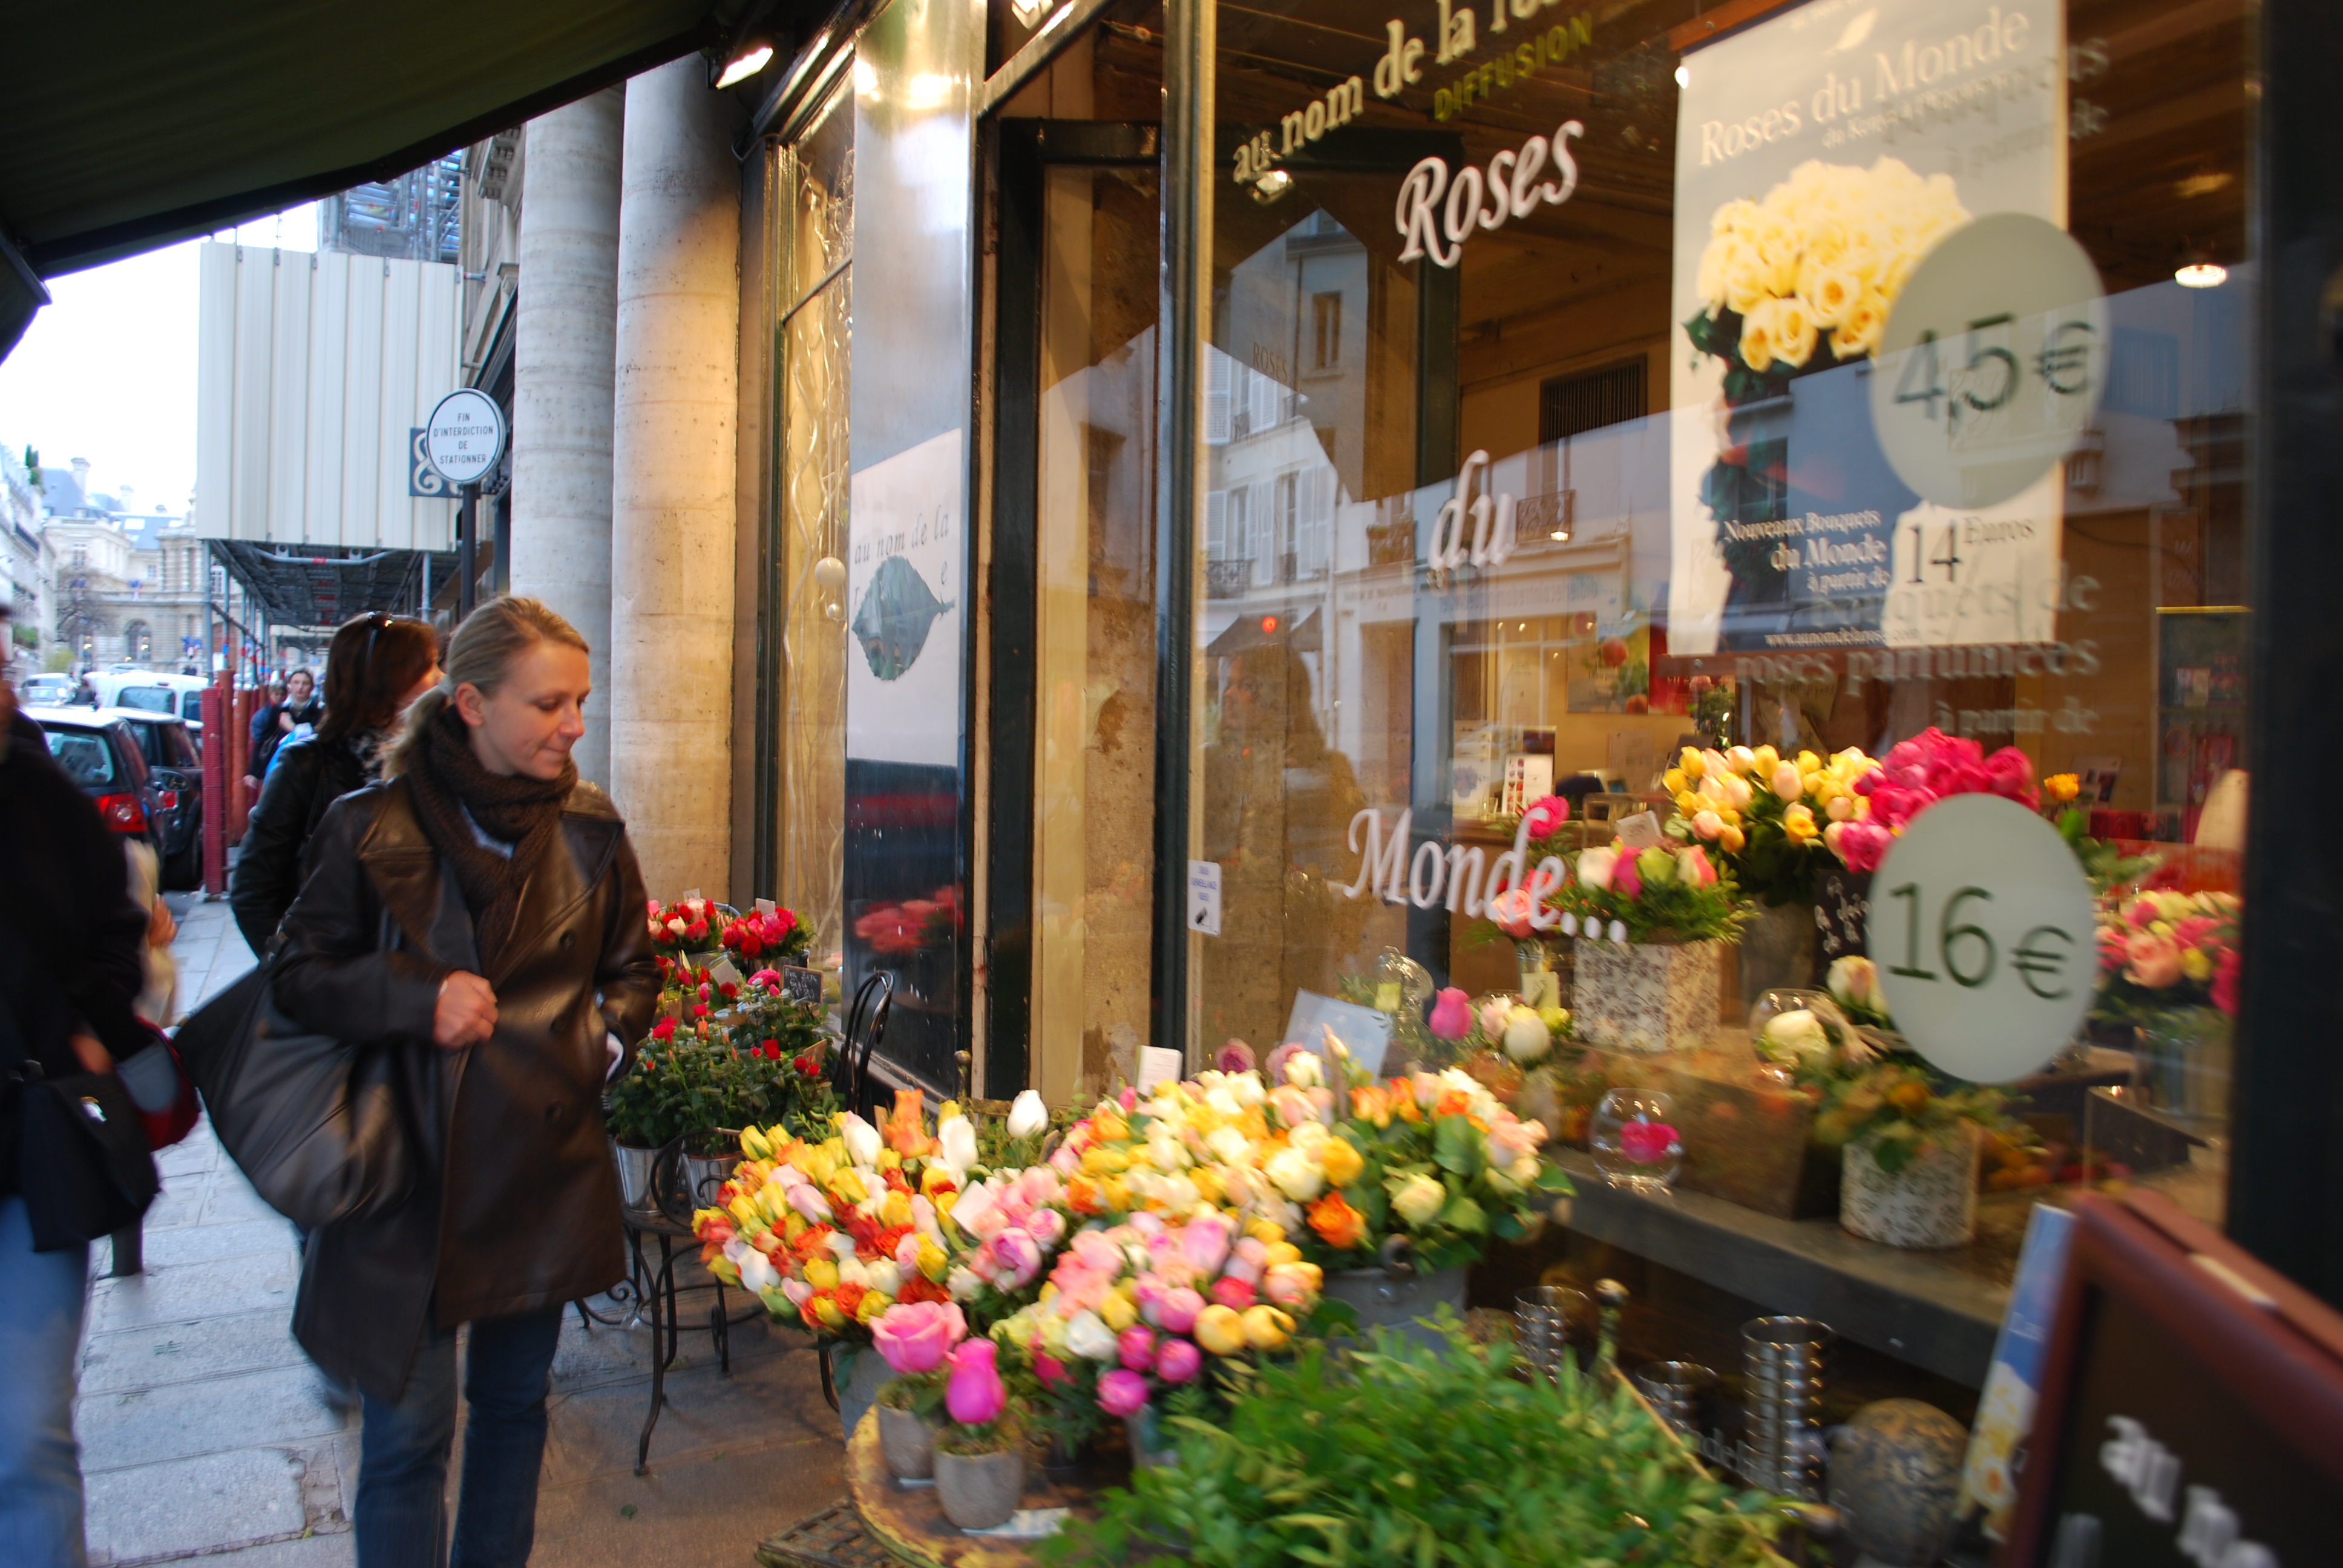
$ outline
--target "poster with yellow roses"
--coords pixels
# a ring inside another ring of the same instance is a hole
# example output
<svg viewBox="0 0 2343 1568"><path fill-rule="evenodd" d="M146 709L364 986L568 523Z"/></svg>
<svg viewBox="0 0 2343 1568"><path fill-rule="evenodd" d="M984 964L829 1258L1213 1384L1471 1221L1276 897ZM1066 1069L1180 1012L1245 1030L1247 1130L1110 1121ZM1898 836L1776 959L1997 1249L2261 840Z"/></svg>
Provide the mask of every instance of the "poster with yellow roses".
<svg viewBox="0 0 2343 1568"><path fill-rule="evenodd" d="M1869 381L1899 295L1935 246L1986 214L2017 213L2064 225L2066 163L2062 11L2051 0L1815 0L1684 55L1681 66L1673 268L1671 650L1676 654L2044 640L2056 634L2060 472L1992 507L1955 509L1925 499L1899 479L1875 433Z"/></svg>

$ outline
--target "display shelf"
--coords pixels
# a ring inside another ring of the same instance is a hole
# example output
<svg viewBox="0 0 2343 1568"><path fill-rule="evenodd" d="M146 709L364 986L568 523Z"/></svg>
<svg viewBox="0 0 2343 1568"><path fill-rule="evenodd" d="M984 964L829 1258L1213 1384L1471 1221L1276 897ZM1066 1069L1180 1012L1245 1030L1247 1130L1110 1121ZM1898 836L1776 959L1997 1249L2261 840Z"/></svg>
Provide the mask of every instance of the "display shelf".
<svg viewBox="0 0 2343 1568"><path fill-rule="evenodd" d="M1563 1150L1554 1157L1574 1181L1571 1229L1784 1313L1818 1318L1850 1340L1973 1388L1981 1385L2008 1297L2015 1254L2001 1234L2012 1222L2021 1234L2032 1194L1994 1194L1980 1200L1980 1240L1967 1247L1938 1252L1890 1249L1851 1236L1833 1220L1783 1221L1728 1201L1679 1191L1656 1201L1609 1187L1584 1153Z"/></svg>

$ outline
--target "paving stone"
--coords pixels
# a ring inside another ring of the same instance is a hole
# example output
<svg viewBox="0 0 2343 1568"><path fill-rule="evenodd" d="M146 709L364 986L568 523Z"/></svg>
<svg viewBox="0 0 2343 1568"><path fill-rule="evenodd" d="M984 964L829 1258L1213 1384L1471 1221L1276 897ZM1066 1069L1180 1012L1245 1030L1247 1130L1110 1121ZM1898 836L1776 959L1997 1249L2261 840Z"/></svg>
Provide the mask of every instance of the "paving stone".
<svg viewBox="0 0 2343 1568"><path fill-rule="evenodd" d="M202 1206L209 1190L210 1174L166 1180L163 1190L142 1218L143 1231L150 1238L162 1231L196 1224L200 1220Z"/></svg>
<svg viewBox="0 0 2343 1568"><path fill-rule="evenodd" d="M347 1428L355 1418L330 1407L317 1372L307 1366L297 1366L85 1395L76 1402L75 1423L85 1473L136 1466L165 1460L329 1436Z"/></svg>
<svg viewBox="0 0 2343 1568"><path fill-rule="evenodd" d="M144 1238L142 1250L145 1264L150 1270L185 1264L278 1252L298 1245L298 1231L284 1217L272 1214L269 1218L236 1221L158 1230Z"/></svg>
<svg viewBox="0 0 2343 1568"><path fill-rule="evenodd" d="M753 1454L741 1453L694 1462L662 1462L655 1445L652 1473L564 1484L548 1480L540 1493L533 1565L537 1568L706 1568L709 1564L746 1564L757 1542L844 1495L842 1452L839 1444L809 1442Z"/></svg>
<svg viewBox="0 0 2343 1568"><path fill-rule="evenodd" d="M93 1563L132 1563L295 1536L304 1529L300 1460L281 1449L255 1449L203 1456L85 1475L86 1533Z"/></svg>
<svg viewBox="0 0 2343 1568"><path fill-rule="evenodd" d="M355 1568L355 1537L348 1531L316 1534L203 1557L196 1568Z"/></svg>
<svg viewBox="0 0 2343 1568"><path fill-rule="evenodd" d="M89 1318L92 1335L140 1326L185 1322L271 1307L290 1314L297 1284L298 1258L289 1246L273 1256L264 1254L159 1268L137 1276L101 1281L93 1289Z"/></svg>
<svg viewBox="0 0 2343 1568"><path fill-rule="evenodd" d="M208 1173L221 1162L223 1155L216 1139L210 1135L207 1126L199 1122L196 1129L179 1142L162 1151L156 1156L158 1171L166 1181L176 1178Z"/></svg>
<svg viewBox="0 0 2343 1568"><path fill-rule="evenodd" d="M202 1222L210 1225L249 1220L275 1219L282 1222L284 1218L261 1199L240 1171L225 1165L211 1177L211 1186L203 1211Z"/></svg>
<svg viewBox="0 0 2343 1568"><path fill-rule="evenodd" d="M291 1334L288 1312L277 1308L178 1323L164 1324L91 1336L85 1350L79 1386L84 1395L112 1393L274 1368L306 1366L308 1360Z"/></svg>

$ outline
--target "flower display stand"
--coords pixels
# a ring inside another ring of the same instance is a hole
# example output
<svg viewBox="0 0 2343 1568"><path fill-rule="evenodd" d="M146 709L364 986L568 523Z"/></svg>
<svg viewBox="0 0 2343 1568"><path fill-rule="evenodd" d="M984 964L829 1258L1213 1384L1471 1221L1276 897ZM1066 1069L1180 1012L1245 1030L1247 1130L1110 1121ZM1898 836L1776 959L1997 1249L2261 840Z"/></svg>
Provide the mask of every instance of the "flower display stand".
<svg viewBox="0 0 2343 1568"><path fill-rule="evenodd" d="M889 1473L880 1447L875 1413L859 1422L848 1445L845 1469L850 1495L869 1537L898 1562L918 1568L1024 1568L1040 1562L1039 1541L964 1533L949 1522L932 1483L900 1483ZM1071 1482L1054 1481L1039 1463L1028 1464L1020 1509L1028 1512L1063 1508L1078 1515L1095 1516L1095 1492L1127 1481L1127 1468L1118 1454L1090 1462Z"/></svg>
<svg viewBox="0 0 2343 1568"><path fill-rule="evenodd" d="M1620 944L1582 938L1576 944L1574 957L1574 1014L1577 1038L1593 1046L1649 1053L1686 1048L1704 1042L1719 1023L1724 942Z"/></svg>

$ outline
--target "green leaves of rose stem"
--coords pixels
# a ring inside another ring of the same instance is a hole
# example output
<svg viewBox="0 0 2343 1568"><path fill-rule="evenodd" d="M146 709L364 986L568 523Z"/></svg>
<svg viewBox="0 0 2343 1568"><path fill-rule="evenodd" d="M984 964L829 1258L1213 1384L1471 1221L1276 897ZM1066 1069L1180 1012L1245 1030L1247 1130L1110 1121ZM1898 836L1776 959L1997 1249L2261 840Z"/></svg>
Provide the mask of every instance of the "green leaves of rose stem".
<svg viewBox="0 0 2343 1568"><path fill-rule="evenodd" d="M640 1146L657 1147L681 1134L708 1129L781 1124L800 1137L826 1138L833 1097L825 1077L809 1077L796 1069L796 1058L819 1049L820 1038L813 1010L802 1004L770 998L746 1010L729 1032L703 1040L681 1031L669 1042L646 1037L631 1067L608 1091L608 1127L615 1138ZM765 1057L759 1048L769 1038L780 1051L778 1059Z"/></svg>
<svg viewBox="0 0 2343 1568"><path fill-rule="evenodd" d="M1765 1494L1735 1492L1701 1473L1670 1434L1613 1380L1580 1376L1567 1358L1560 1384L1514 1381L1508 1350L1471 1346L1451 1322L1451 1345L1440 1352L1378 1330L1373 1352L1338 1356L1311 1345L1288 1364L1263 1364L1232 1400L1223 1424L1175 1414L1165 1425L1179 1442L1178 1465L1135 1473L1132 1490L1106 1493L1096 1522L1076 1523L1042 1550L1053 1564L1176 1559L1208 1568L1413 1564L1420 1568L1606 1568L1616 1563L1742 1566L1759 1563L1779 1523Z"/></svg>

